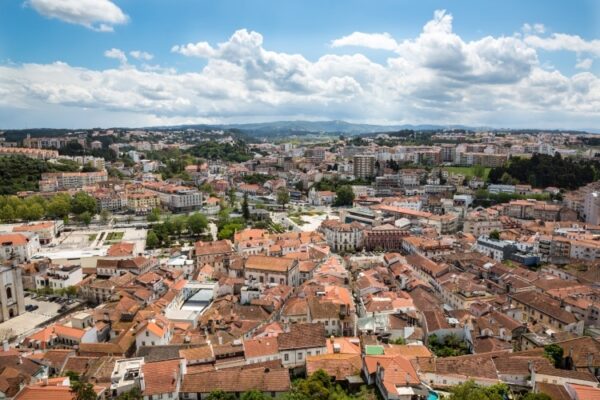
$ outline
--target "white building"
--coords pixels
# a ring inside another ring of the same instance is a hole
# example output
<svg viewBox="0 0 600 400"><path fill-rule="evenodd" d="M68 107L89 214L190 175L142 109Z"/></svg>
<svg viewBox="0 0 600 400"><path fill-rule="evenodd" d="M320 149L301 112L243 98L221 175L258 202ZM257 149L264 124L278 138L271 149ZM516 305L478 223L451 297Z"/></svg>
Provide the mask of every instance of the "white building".
<svg viewBox="0 0 600 400"><path fill-rule="evenodd" d="M0 261L14 260L20 263L22 263L30 260L32 256L36 254L41 248L38 235L36 234L25 232L20 233L0 233Z"/></svg>
<svg viewBox="0 0 600 400"><path fill-rule="evenodd" d="M16 267L0 267L0 322L6 321L11 318L19 315L25 311L24 297L23 292L23 287L21 275L21 269Z"/></svg>
<svg viewBox="0 0 600 400"><path fill-rule="evenodd" d="M53 266L48 269L45 274L38 275L35 279L36 289L50 288L50 289L55 290L64 289L73 286L75 286L81 282L83 278L82 267L78 265L71 265L67 266L61 265Z"/></svg>
<svg viewBox="0 0 600 400"><path fill-rule="evenodd" d="M320 226L319 230L324 233L328 246L334 251L356 251L363 247L363 232L365 228L363 225L357 222L348 223L343 223L338 220L325 220Z"/></svg>
<svg viewBox="0 0 600 400"><path fill-rule="evenodd" d="M586 223L594 225L600 225L600 193L595 191L589 193L585 196L584 203L584 209L585 219Z"/></svg>
<svg viewBox="0 0 600 400"><path fill-rule="evenodd" d="M159 317L142 322L136 333L136 347L147 346L168 345L171 339L173 332L173 327L165 317Z"/></svg>

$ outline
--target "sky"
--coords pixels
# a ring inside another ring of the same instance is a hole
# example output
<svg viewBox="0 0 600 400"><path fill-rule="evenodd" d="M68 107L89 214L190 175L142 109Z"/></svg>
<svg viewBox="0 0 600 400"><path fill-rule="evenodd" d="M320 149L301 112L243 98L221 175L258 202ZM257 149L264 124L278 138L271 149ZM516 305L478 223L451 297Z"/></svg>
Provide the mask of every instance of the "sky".
<svg viewBox="0 0 600 400"><path fill-rule="evenodd" d="M49 127L53 128L132 127L194 123L236 123L287 120L345 120L351 122L386 124L458 124L505 128L600 129L600 2L545 0L464 1L248 0L0 0L0 129Z"/></svg>

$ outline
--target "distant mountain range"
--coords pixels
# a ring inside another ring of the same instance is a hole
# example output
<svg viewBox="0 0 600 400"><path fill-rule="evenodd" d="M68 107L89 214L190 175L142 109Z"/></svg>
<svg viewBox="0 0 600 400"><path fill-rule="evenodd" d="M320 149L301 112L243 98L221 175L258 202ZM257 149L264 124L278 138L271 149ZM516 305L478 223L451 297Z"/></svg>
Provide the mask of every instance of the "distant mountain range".
<svg viewBox="0 0 600 400"><path fill-rule="evenodd" d="M274 136L295 134L299 135L324 133L329 134L339 134L356 135L380 132L387 132L407 129L423 131L428 130L459 129L477 130L482 129L490 129L482 127L470 127L462 125L413 125L409 124L397 125L383 125L359 124L338 120L330 121L281 121L258 123L234 124L196 125L184 125L164 127L153 127L157 128L184 129L211 129L238 130L250 134L258 136Z"/></svg>

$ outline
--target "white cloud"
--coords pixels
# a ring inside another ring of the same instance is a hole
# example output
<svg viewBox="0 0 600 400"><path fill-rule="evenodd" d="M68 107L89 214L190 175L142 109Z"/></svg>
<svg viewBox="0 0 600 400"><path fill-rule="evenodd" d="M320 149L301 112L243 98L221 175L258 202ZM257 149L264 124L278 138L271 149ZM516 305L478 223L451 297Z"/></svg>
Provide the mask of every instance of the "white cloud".
<svg viewBox="0 0 600 400"><path fill-rule="evenodd" d="M113 31L113 26L126 23L128 21L128 17L119 7L109 0L28 0L24 3L31 7L43 16L50 18L55 18L69 23L81 25L94 30L102 32L108 32Z"/></svg>
<svg viewBox="0 0 600 400"><path fill-rule="evenodd" d="M569 51L579 53L586 53L596 57L600 57L600 40L596 39L587 41L577 35L572 35L560 33L555 33L546 37L542 37L535 35L525 36L524 41L530 46L548 51Z"/></svg>
<svg viewBox="0 0 600 400"><path fill-rule="evenodd" d="M593 60L589 58L585 58L585 59L578 60L575 67L578 69L588 70L592 67L593 63Z"/></svg>
<svg viewBox="0 0 600 400"><path fill-rule="evenodd" d="M134 50L129 52L129 55L136 59L144 60L148 61L153 59L154 57L152 54L144 51L136 50Z"/></svg>
<svg viewBox="0 0 600 400"><path fill-rule="evenodd" d="M546 29L544 24L538 23L533 24L525 23L522 28L522 30L525 34L529 34L533 32L536 33L541 34L545 33Z"/></svg>
<svg viewBox="0 0 600 400"><path fill-rule="evenodd" d="M104 55L119 60L123 68L100 70L80 68L63 63L44 64L0 65L0 93L12 93L9 100L0 95L0 117L8 107L20 107L29 122L33 110L53 110L55 115L70 115L84 127L105 117L104 125L114 125L109 116L148 124L190 122L235 122L295 118L324 119L330 118L387 123L455 123L504 126L577 127L583 128L600 125L600 79L589 71L567 76L554 68L542 67L534 47L521 37L485 37L467 42L454 32L452 15L438 10L417 37L403 40L392 39L397 45L386 61L378 64L362 54L326 54L315 60L309 60L302 55L271 51L263 47L263 37L260 33L243 29L234 32L228 40L217 44L202 42L173 46L172 51L186 56L206 58L204 66L196 71L183 73L156 65L135 67L127 64L127 55L120 49L110 49Z"/></svg>
<svg viewBox="0 0 600 400"><path fill-rule="evenodd" d="M115 48L111 48L113 49L107 50L104 52L104 56L108 58L112 58L118 60L122 65L126 65L128 60L127 61L127 57L125 54L122 50Z"/></svg>
<svg viewBox="0 0 600 400"><path fill-rule="evenodd" d="M336 39L331 42L331 47L342 47L349 46L362 47L374 49L391 50L395 50L398 45L395 39L388 33L373 33L353 32L352 34Z"/></svg>

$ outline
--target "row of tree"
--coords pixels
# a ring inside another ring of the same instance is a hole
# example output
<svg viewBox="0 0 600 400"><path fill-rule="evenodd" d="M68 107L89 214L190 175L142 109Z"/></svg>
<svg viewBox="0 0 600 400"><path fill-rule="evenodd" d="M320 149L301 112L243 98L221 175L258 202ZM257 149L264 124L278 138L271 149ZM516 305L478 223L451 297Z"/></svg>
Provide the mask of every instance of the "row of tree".
<svg viewBox="0 0 600 400"><path fill-rule="evenodd" d="M162 222L154 224L147 234L146 245L149 248L169 247L173 239L178 239L185 236L199 237L205 231L208 226L208 220L202 213L195 213L189 216L181 215L171 218L167 218ZM160 210L154 209L150 215L154 217L148 219L157 221L160 217Z"/></svg>
<svg viewBox="0 0 600 400"><path fill-rule="evenodd" d="M63 193L55 195L49 199L39 196L33 196L23 199L16 196L0 196L0 221L4 223L9 223L19 221L28 221L44 219L68 219L69 215L75 215L84 222L88 222L97 213L97 204L95 199L91 196L84 192L79 192L72 196Z"/></svg>

